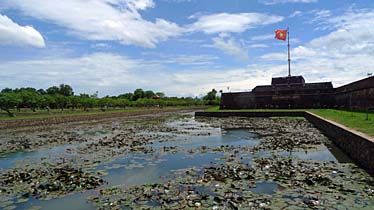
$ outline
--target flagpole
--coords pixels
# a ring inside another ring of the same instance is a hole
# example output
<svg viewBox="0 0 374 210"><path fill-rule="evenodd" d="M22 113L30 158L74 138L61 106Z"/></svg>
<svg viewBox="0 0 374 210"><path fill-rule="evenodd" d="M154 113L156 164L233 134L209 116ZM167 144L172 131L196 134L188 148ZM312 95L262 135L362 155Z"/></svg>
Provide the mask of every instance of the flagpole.
<svg viewBox="0 0 374 210"><path fill-rule="evenodd" d="M288 74L289 72L288 76L291 77L291 70L290 63L291 65L290 51L290 47L289 32L289 28L288 26L287 31L288 37L287 35L288 41Z"/></svg>

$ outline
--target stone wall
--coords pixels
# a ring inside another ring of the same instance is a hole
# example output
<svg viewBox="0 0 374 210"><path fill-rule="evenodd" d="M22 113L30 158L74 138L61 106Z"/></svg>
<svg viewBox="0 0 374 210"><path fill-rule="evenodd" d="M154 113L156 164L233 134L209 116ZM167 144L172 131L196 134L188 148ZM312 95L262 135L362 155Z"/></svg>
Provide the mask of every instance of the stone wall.
<svg viewBox="0 0 374 210"><path fill-rule="evenodd" d="M335 108L348 110L365 111L370 108L374 110L374 77L369 77L335 89L331 88L331 89L322 87L325 83L306 83L306 87L289 87L289 90L280 87L264 86L257 86L252 92L222 93L220 109L278 109L276 108L288 109L329 108ZM315 88L313 87L317 85L322 86L319 88L318 86Z"/></svg>
<svg viewBox="0 0 374 210"><path fill-rule="evenodd" d="M370 77L344 86L335 89L335 107L341 109L361 111L365 111L370 108L374 109L374 77Z"/></svg>
<svg viewBox="0 0 374 210"><path fill-rule="evenodd" d="M223 93L221 98L221 102L220 109L294 109L317 108L334 108L334 93L321 93L287 94L267 93L267 94L252 92L240 92L238 93Z"/></svg>
<svg viewBox="0 0 374 210"><path fill-rule="evenodd" d="M358 132L353 131L341 125L331 121L322 118L318 116L308 112L305 113L305 118L312 123L322 132L327 136L341 149L358 165L364 169L370 174L374 175L374 139Z"/></svg>
<svg viewBox="0 0 374 210"><path fill-rule="evenodd" d="M252 93L250 92L241 92L239 93L223 93L221 97L221 109L248 109L255 108L255 99Z"/></svg>

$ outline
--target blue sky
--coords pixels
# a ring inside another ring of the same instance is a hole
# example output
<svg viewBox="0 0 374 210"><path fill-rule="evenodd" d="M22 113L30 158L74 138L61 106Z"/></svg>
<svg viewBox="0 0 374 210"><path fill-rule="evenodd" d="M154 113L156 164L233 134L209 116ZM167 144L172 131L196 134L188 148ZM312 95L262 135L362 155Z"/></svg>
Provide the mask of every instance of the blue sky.
<svg viewBox="0 0 374 210"><path fill-rule="evenodd" d="M273 76L287 76L287 51L286 42L274 40L274 30L290 27L292 66L292 74L304 76L307 82L330 81L336 86L366 77L367 73L374 71L374 1L368 0L192 0L0 0L0 89L30 86L38 88L45 88L63 83L72 85L77 93L93 93L98 90L100 95L116 95L140 88L162 91L171 96L200 96L213 88L225 91L247 91L258 85L269 84Z"/></svg>

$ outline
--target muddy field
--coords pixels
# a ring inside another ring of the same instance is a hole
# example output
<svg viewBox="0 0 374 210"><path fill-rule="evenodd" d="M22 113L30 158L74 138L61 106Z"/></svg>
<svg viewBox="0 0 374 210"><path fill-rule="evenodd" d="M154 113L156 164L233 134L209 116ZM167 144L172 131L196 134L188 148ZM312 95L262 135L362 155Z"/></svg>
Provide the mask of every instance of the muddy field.
<svg viewBox="0 0 374 210"><path fill-rule="evenodd" d="M122 209L305 209L371 209L374 204L374 179L355 165L321 133L303 118L194 118L192 112L175 112L92 120L83 122L73 122L56 125L0 130L0 209Z"/></svg>

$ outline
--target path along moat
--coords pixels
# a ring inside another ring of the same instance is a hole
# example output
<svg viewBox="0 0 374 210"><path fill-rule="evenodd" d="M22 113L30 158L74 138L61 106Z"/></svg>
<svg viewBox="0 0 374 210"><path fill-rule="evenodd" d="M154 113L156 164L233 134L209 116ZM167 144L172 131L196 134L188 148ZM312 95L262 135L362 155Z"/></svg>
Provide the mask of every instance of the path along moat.
<svg viewBox="0 0 374 210"><path fill-rule="evenodd" d="M311 124L302 118L201 118L195 119L192 113L175 113L150 116L106 120L81 124L54 127L49 130L9 131L0 134L1 141L0 174L0 208L5 209L191 209L298 209L302 208L323 209L333 209L372 208L374 199L374 183L372 177L358 167ZM17 145L22 151L11 145Z"/></svg>

